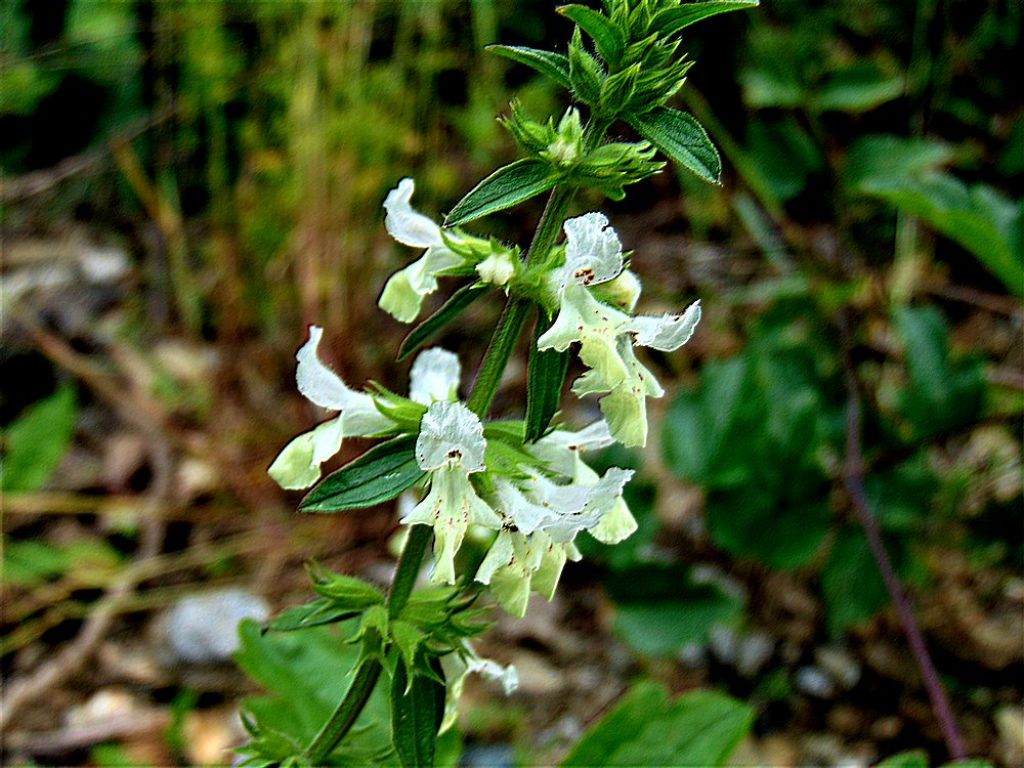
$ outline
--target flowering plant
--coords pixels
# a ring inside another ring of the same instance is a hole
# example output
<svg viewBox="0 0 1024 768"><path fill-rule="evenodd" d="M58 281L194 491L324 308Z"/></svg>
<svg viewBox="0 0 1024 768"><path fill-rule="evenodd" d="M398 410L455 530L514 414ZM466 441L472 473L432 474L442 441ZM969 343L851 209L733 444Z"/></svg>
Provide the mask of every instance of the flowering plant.
<svg viewBox="0 0 1024 768"><path fill-rule="evenodd" d="M581 558L575 541L581 534L614 545L638 527L622 495L633 471L612 466L601 475L586 463L584 453L612 445L643 446L647 439L646 399L664 392L635 351L640 346L672 353L691 339L701 316L699 300L674 315L637 315L642 286L605 214L568 215L577 191L587 189L621 200L626 187L663 169L658 153L712 183L721 174L718 154L695 118L666 105L683 84L691 62L677 55L680 31L705 17L757 4L755 0L680 3L676 0L606 0L603 13L578 4L558 9L577 25L565 54L496 45L495 53L534 69L569 91L574 102L557 121L533 122L515 103L504 122L525 156L482 179L439 224L413 208L414 181L403 178L384 200L386 229L397 242L423 252L388 280L379 299L380 307L402 323L419 318L424 300L449 279L464 282L449 299L410 333L399 352L400 360L415 354L407 397L375 384L355 391L318 358L323 329L313 325L297 356L296 384L306 398L334 415L286 445L268 470L284 489L310 489L299 510L331 513L388 502L409 491L418 498L400 518L408 533L389 594L357 578L314 571L315 600L282 613L268 628L285 631L349 620L361 654L344 699L310 743L298 744L249 713L250 744L242 750L246 766L345 763L345 738L383 675L390 680L393 753L404 766L433 764L438 731L451 724L464 675L476 671L515 689L516 672L477 656L469 639L482 631L489 596L514 616L525 616L531 591L551 599L567 561ZM465 308L494 289L506 296L506 306L468 395L461 400L462 368L454 353L424 344ZM525 416L518 420L488 420L489 411L507 363L532 311L537 326L529 359ZM526 250L466 232L463 226L545 193L550 196L531 242ZM597 395L604 418L575 431L555 420L573 349L587 370L571 386L577 396ZM321 481L321 465L337 453L346 438L382 439L360 457ZM468 570L459 553L469 535L485 543L482 561ZM641 141L606 141L606 133L619 120L633 126ZM432 585L415 591L416 576L433 541Z"/></svg>

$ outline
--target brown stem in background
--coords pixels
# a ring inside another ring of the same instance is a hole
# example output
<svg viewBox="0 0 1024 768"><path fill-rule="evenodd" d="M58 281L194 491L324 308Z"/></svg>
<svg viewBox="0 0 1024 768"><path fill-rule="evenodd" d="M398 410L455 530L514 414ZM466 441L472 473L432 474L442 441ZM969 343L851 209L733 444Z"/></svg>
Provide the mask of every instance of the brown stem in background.
<svg viewBox="0 0 1024 768"><path fill-rule="evenodd" d="M847 451L844 481L855 514L864 531L871 552L893 604L931 702L933 711L952 759L959 760L967 756L962 737L943 685L932 660L909 598L884 545L880 528L869 506L864 485L865 473L861 437L861 407L855 370L850 352L851 346L847 318L841 316L839 326L848 399L847 404Z"/></svg>

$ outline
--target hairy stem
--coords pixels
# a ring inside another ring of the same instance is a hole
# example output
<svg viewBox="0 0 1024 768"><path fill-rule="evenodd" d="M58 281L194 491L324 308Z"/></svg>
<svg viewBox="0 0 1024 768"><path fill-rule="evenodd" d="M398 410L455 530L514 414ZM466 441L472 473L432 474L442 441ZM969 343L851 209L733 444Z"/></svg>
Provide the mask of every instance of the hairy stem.
<svg viewBox="0 0 1024 768"><path fill-rule="evenodd" d="M376 685L382 670L380 662L375 659L366 659L359 667L351 685L341 703L304 752L303 756L312 765L323 765L326 759L353 725L369 699Z"/></svg>
<svg viewBox="0 0 1024 768"><path fill-rule="evenodd" d="M483 419L490 409L500 384L507 363L521 334L531 302L519 297L510 297L499 320L477 374L467 405L475 413ZM528 263L544 256L553 246L573 195L573 189L558 187L551 192L526 256Z"/></svg>

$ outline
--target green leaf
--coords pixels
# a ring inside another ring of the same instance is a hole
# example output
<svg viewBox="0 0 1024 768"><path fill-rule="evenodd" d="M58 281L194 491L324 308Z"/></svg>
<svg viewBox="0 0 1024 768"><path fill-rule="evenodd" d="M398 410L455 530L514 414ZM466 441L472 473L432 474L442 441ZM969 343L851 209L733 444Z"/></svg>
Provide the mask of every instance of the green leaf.
<svg viewBox="0 0 1024 768"><path fill-rule="evenodd" d="M559 178L549 164L539 159L526 158L500 168L477 184L452 210L446 218L445 225L449 227L461 225L495 212L509 208L553 188Z"/></svg>
<svg viewBox="0 0 1024 768"><path fill-rule="evenodd" d="M841 533L834 544L821 575L821 585L826 609L826 621L830 633L834 636L839 635L848 628L858 625L868 620L888 603L889 597L864 535L859 529L849 528Z"/></svg>
<svg viewBox="0 0 1024 768"><path fill-rule="evenodd" d="M705 180L714 183L719 183L722 167L717 150L698 121L690 115L667 107L659 107L647 113L630 117L628 121L637 131L673 161Z"/></svg>
<svg viewBox="0 0 1024 768"><path fill-rule="evenodd" d="M929 768L930 763L927 752L923 750L913 750L899 753L888 758L879 763L875 768Z"/></svg>
<svg viewBox="0 0 1024 768"><path fill-rule="evenodd" d="M567 373L570 355L568 350L561 352L551 349L540 351L534 343L530 352L527 375L527 404L525 424L525 439L531 443L542 436L559 407L563 387ZM539 313L536 329L535 340L549 328L552 323Z"/></svg>
<svg viewBox="0 0 1024 768"><path fill-rule="evenodd" d="M398 664L392 679L391 693L392 725L393 740L402 765L408 768L422 768L434 765L438 729L443 719L445 702L445 685L425 675L415 674L410 682L404 665ZM434 658L431 663L434 673L443 680L443 673L438 659Z"/></svg>
<svg viewBox="0 0 1024 768"><path fill-rule="evenodd" d="M353 622L295 632L262 634L256 621L246 620L239 627L240 649L236 655L236 661L246 674L268 690L266 695L245 699L242 718L251 722L261 734L271 734L279 743L284 757L297 755L296 745L308 745L344 697L360 654L360 647L346 641L353 630ZM353 728L326 763L332 765L395 764L396 760L390 740L390 714L385 687L378 686Z"/></svg>
<svg viewBox="0 0 1024 768"><path fill-rule="evenodd" d="M702 2L694 2L664 9L656 14L650 28L665 36L672 35L693 24L716 15L736 10L746 10L759 6L759 0L706 0Z"/></svg>
<svg viewBox="0 0 1024 768"><path fill-rule="evenodd" d="M267 631L274 631L287 632L335 623L354 617L358 612L348 607L338 605L328 598L320 597L301 605L292 607L285 610L271 621L267 626Z"/></svg>
<svg viewBox="0 0 1024 768"><path fill-rule="evenodd" d="M850 149L844 180L852 191L887 201L901 211L919 218L969 251L1016 295L1024 297L1024 202L1011 200L993 188L982 184L969 187L951 174L936 169L953 159L953 148L938 142L889 136L871 136L861 140Z"/></svg>
<svg viewBox="0 0 1024 768"><path fill-rule="evenodd" d="M820 111L840 111L850 113L859 113L868 111L901 96L905 89L905 78L897 72L886 73L873 61L861 61L841 70L832 73L813 99L813 107Z"/></svg>
<svg viewBox="0 0 1024 768"><path fill-rule="evenodd" d="M700 389L696 392L680 394L670 408L664 423L663 440L665 460L671 471L683 478L706 487L727 486L745 482L748 474L745 450L750 444L749 437L743 437L750 425L760 414L751 412L751 401L748 396L749 363L742 356L724 361L709 361L702 370Z"/></svg>
<svg viewBox="0 0 1024 768"><path fill-rule="evenodd" d="M561 86L567 89L571 88L568 59L565 55L521 46L491 45L486 49L502 57L527 66Z"/></svg>
<svg viewBox="0 0 1024 768"><path fill-rule="evenodd" d="M558 12L572 20L592 38L598 51L605 61L613 65L617 65L621 58L626 44L625 38L621 30L606 16L585 6L574 4L557 8Z"/></svg>
<svg viewBox="0 0 1024 768"><path fill-rule="evenodd" d="M0 474L0 488L5 492L29 492L37 490L49 481L69 447L73 438L78 412L74 388L66 383L50 396L32 405L9 426L4 430L3 439L6 449Z"/></svg>
<svg viewBox="0 0 1024 768"><path fill-rule="evenodd" d="M901 393L899 401L900 409L910 422L917 437L927 437L973 423L980 415L983 409L986 388L981 362L973 359L954 361L950 359L947 327L944 319L937 309L930 307L899 308L894 314L895 327L903 343L909 376L909 386Z"/></svg>
<svg viewBox="0 0 1024 768"><path fill-rule="evenodd" d="M373 447L361 456L327 477L311 490L299 505L299 512L335 512L369 507L395 498L422 478L425 474L416 461L414 452L417 435L403 435Z"/></svg>
<svg viewBox="0 0 1024 768"><path fill-rule="evenodd" d="M480 282L475 282L463 286L453 293L449 299L437 310L422 322L407 335L401 344L397 359L403 360L418 350L445 326L457 317L477 299L485 293L489 286Z"/></svg>
<svg viewBox="0 0 1024 768"><path fill-rule="evenodd" d="M954 157L953 148L948 144L931 139L908 138L891 135L874 135L861 138L851 145L847 153L843 175L844 183L852 190L866 192L876 183L920 176L950 163Z"/></svg>
<svg viewBox="0 0 1024 768"><path fill-rule="evenodd" d="M336 604L358 612L374 605L383 604L385 600L385 594L371 584L358 578L341 574L333 573L315 565L309 568L314 590L323 597L331 599Z"/></svg>
<svg viewBox="0 0 1024 768"><path fill-rule="evenodd" d="M717 546L734 555L754 557L774 568L783 569L800 567L812 559L820 547L830 527L831 514L827 501L827 487L820 478L806 478L791 477L791 489L797 498L789 499L777 488L767 489L759 486L762 478L755 478L752 486L711 492L707 497L706 512L709 535ZM778 480L773 477L763 479L769 482ZM816 494L819 499L807 498Z"/></svg>
<svg viewBox="0 0 1024 768"><path fill-rule="evenodd" d="M692 643L705 643L714 625L734 622L742 613L742 601L724 593L713 585L694 583L687 569L677 566L651 565L633 567L606 578L606 587L616 604L614 631L628 646L641 655L655 657L673 657L685 646Z"/></svg>
<svg viewBox="0 0 1024 768"><path fill-rule="evenodd" d="M588 731L565 760L562 766L604 766L681 765L718 766L724 764L751 727L754 717L754 709L717 692L699 691L687 694L670 703L662 686L650 683L642 683L634 688L617 706Z"/></svg>

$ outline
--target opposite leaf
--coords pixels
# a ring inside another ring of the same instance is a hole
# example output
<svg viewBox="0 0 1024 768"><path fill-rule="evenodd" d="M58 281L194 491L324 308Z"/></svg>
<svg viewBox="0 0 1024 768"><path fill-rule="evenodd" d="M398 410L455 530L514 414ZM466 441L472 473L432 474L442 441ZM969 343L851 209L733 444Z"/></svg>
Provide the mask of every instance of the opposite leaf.
<svg viewBox="0 0 1024 768"><path fill-rule="evenodd" d="M643 136L673 161L711 183L719 183L722 168L719 154L704 129L697 120L687 113L664 107L659 107L645 114L629 118L630 124Z"/></svg>
<svg viewBox="0 0 1024 768"><path fill-rule="evenodd" d="M502 57L528 66L549 79L567 89L571 88L568 59L565 55L521 46L490 45L486 49Z"/></svg>
<svg viewBox="0 0 1024 768"><path fill-rule="evenodd" d="M548 164L540 160L527 158L520 160L499 169L476 185L448 214L445 225L449 227L459 226L495 212L509 208L547 191L555 186L557 178Z"/></svg>
<svg viewBox="0 0 1024 768"><path fill-rule="evenodd" d="M759 6L759 0L707 0L703 2L695 2L675 7L667 8L657 13L651 27L666 36L676 33L687 27L704 19L729 11L750 9Z"/></svg>
<svg viewBox="0 0 1024 768"><path fill-rule="evenodd" d="M402 765L406 768L420 768L434 765L437 737L445 709L445 684L422 674L415 674L409 680L404 664L397 664L393 675L391 688L392 728L393 741ZM443 680L443 672L437 659L431 659L430 665L437 678Z"/></svg>
<svg viewBox="0 0 1024 768"><path fill-rule="evenodd" d="M423 477L426 473L418 466L414 453L416 436L400 436L374 447L352 462L330 475L310 491L300 504L299 512L334 512L364 508L395 498Z"/></svg>

